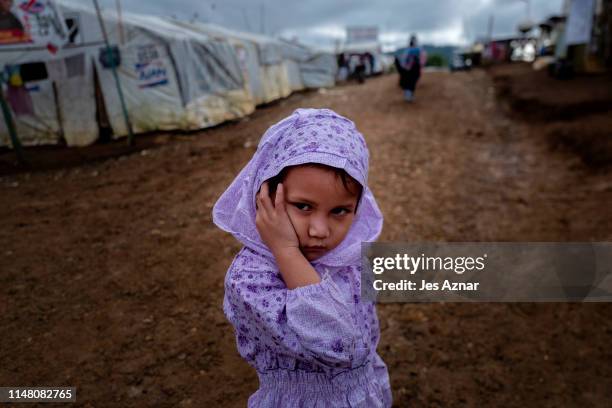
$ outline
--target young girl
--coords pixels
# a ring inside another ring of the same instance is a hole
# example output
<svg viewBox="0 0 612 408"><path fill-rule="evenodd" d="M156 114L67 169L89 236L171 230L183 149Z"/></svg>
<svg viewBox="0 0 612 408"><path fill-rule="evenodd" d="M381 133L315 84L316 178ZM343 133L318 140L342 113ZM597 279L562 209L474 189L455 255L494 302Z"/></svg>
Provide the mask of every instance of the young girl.
<svg viewBox="0 0 612 408"><path fill-rule="evenodd" d="M248 407L390 407L392 400L387 367L376 351L379 338L379 326L374 303L360 299L360 260L361 242L376 240L382 228L382 215L367 184L368 152L364 139L351 121L327 109L298 109L292 115L273 126L265 133L254 156L220 198L213 209L213 219L216 225L234 235L244 246L230 266L225 279L224 313L235 329L239 353L257 370L260 387L248 400Z"/></svg>

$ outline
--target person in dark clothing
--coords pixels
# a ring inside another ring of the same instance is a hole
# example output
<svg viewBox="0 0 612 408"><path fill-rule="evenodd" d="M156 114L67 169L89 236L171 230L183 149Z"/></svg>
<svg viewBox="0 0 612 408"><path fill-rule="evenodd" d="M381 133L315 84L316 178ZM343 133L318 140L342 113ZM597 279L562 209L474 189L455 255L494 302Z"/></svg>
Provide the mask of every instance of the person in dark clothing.
<svg viewBox="0 0 612 408"><path fill-rule="evenodd" d="M346 54L341 52L338 56L338 76L337 74L338 81L344 81L348 78L349 72L349 62Z"/></svg>
<svg viewBox="0 0 612 408"><path fill-rule="evenodd" d="M415 35L412 35L408 47L397 50L395 56L395 65L400 77L399 85L404 91L404 99L411 103L414 99L415 89L421 73L421 50L417 44L417 39Z"/></svg>
<svg viewBox="0 0 612 408"><path fill-rule="evenodd" d="M366 74L370 76L374 74L374 67L375 61L374 57L371 52L366 52L365 54L365 58L367 63L369 67Z"/></svg>
<svg viewBox="0 0 612 408"><path fill-rule="evenodd" d="M355 68L355 76L359 84L360 83L361 84L365 82L366 74L366 67L365 62L366 58L364 54L358 54L358 63Z"/></svg>

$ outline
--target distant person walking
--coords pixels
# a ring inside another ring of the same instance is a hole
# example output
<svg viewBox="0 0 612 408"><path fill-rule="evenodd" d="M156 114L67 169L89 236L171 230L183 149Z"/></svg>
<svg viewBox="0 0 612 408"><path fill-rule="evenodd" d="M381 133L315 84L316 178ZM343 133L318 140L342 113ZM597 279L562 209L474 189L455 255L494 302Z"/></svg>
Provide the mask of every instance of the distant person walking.
<svg viewBox="0 0 612 408"><path fill-rule="evenodd" d="M365 82L366 76L366 58L367 58L365 54L361 53L356 55L357 64L355 67L354 75L358 82L358 83L362 84Z"/></svg>
<svg viewBox="0 0 612 408"><path fill-rule="evenodd" d="M338 64L338 81L346 81L349 75L349 67L347 55L344 53L340 53L337 58Z"/></svg>
<svg viewBox="0 0 612 408"><path fill-rule="evenodd" d="M413 102L415 95L415 89L421 73L421 66L424 62L424 54L421 49L417 44L417 39L416 35L412 35L410 39L408 47L397 50L395 56L395 65L400 77L400 86L404 91L404 99L409 102Z"/></svg>

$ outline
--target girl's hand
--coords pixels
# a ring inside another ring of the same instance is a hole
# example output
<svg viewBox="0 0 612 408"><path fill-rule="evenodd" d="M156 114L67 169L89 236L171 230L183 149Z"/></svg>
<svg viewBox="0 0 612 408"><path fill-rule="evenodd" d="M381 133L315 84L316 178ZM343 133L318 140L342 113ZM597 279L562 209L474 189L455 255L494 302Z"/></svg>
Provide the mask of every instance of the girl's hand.
<svg viewBox="0 0 612 408"><path fill-rule="evenodd" d="M264 242L271 250L275 256L288 249L299 249L299 241L297 235L286 210L283 185L279 182L276 192L274 203L272 201L269 194L268 182L265 181L256 197L257 208L256 215L256 226L260 235Z"/></svg>

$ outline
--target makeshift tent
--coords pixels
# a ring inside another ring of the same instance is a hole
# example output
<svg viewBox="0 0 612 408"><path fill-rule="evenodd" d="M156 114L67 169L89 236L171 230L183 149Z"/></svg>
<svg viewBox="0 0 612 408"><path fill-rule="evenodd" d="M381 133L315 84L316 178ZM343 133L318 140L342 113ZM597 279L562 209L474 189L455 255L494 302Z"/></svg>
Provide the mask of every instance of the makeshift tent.
<svg viewBox="0 0 612 408"><path fill-rule="evenodd" d="M270 38L254 34L235 31L212 24L177 22L180 26L208 35L229 39L236 47L244 50L245 55L242 59L244 66L243 71L247 76L251 94L257 104L267 103L288 96L292 90L289 81L287 68L283 61L277 42Z"/></svg>
<svg viewBox="0 0 612 408"><path fill-rule="evenodd" d="M104 18L111 43L120 44L118 50L121 61L118 70L121 85L126 98L127 108L136 133L162 129L181 129L185 130L203 128L247 115L254 110L254 104L244 82L235 51L226 40L191 31L156 16L125 14L120 27L114 13L107 13ZM119 97L108 64L104 64L105 49L98 47L89 50L98 74L108 118L116 137L128 134L120 109ZM79 26L83 31L81 41L85 44L101 40L100 28L96 16L91 9L80 9L70 6L70 12L77 12ZM120 43L120 37L124 38L124 43Z"/></svg>
<svg viewBox="0 0 612 408"><path fill-rule="evenodd" d="M158 17L129 14L125 14L121 26L124 42L117 47L117 54L120 61L117 69L132 124L135 132L159 130L204 128L247 115L253 111L255 105L242 75L236 51L227 40L188 30ZM72 23L71 43L58 51L56 56L50 57L46 51L1 53L3 65L20 66L24 63L37 63L46 74L26 84L35 108L31 115L16 116L17 132L25 145L56 143L61 134L68 145L88 145L98 138L101 119L107 121L115 138L128 134L120 106L118 93L112 75L98 20L94 10L61 3L63 16ZM119 25L113 13L105 13L104 19L111 43L120 44ZM0 131L2 144L8 144L6 127L3 122ZM98 83L101 97L96 99L96 83Z"/></svg>
<svg viewBox="0 0 612 408"><path fill-rule="evenodd" d="M336 56L333 53L306 47L295 43L281 41L281 51L284 58L294 62L298 66L301 82L305 88L312 88L330 87L335 85L335 79L338 69Z"/></svg>
<svg viewBox="0 0 612 408"><path fill-rule="evenodd" d="M243 71L248 82L252 94L257 104L266 103L287 96L290 92L308 88L313 89L334 86L337 67L335 56L331 53L260 35L236 31L212 24L177 22L182 26L211 35L219 35L230 40L242 55Z"/></svg>
<svg viewBox="0 0 612 408"><path fill-rule="evenodd" d="M102 134L120 137L128 133L112 71L112 60L118 60L117 72L134 132L181 129L187 130L204 128L247 115L254 110L256 104L268 103L287 96L295 90L334 85L336 63L333 55L263 36L235 31L208 24L191 24L154 16L125 13L119 22L113 9L102 13L110 44L116 44L109 54L104 43L99 21L93 8L60 2L59 7L67 26L68 42L53 56L43 47L25 52L18 49L0 53L0 68L7 65L11 69L34 66L42 73L26 82L26 91L11 96L15 102L26 96L31 99L32 112L15 115L18 135L24 145L65 143L71 146L92 144ZM0 125L0 145L10 145L7 130L3 121Z"/></svg>
<svg viewBox="0 0 612 408"><path fill-rule="evenodd" d="M87 131L88 122L86 117L71 117L70 112L74 107L72 98L88 79L83 70L86 63L80 54L80 50L70 49L60 55L56 51L67 42L67 29L60 11L53 2L35 3L28 2L18 6L14 4L10 11L15 27L0 30L0 66L6 86L5 97L13 112L13 120L22 142L28 144L56 143L63 130L69 135L76 131ZM0 146L9 144L9 136L5 120L0 120ZM47 78L62 74L65 79L61 85ZM57 99L67 99L67 103L62 107L57 103ZM51 67L64 67L61 73ZM49 61L48 66L40 61ZM62 116L70 121L61 121Z"/></svg>
<svg viewBox="0 0 612 408"><path fill-rule="evenodd" d="M260 104L266 101L266 96L264 92L264 87L262 83L264 79L262 69L259 60L259 51L256 43L242 39L238 34L222 27L215 26L196 23L191 23L175 21L175 24L182 26L190 30L212 36L216 38L226 38L233 46L237 55L242 73L252 98L256 104Z"/></svg>

